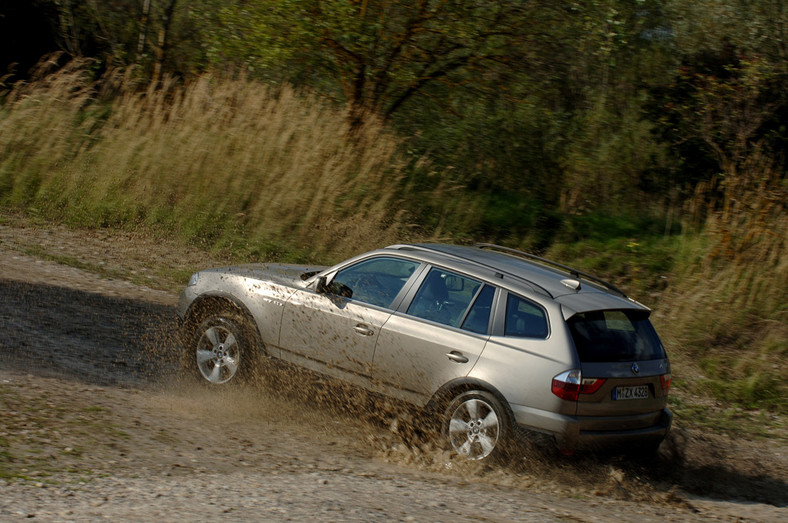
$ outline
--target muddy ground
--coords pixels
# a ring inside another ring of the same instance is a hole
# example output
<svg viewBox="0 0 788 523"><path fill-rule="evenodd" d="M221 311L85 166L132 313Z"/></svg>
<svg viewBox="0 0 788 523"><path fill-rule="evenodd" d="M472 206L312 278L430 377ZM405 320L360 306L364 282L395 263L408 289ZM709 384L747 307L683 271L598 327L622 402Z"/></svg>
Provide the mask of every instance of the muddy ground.
<svg viewBox="0 0 788 523"><path fill-rule="evenodd" d="M172 275L227 261L199 250L132 233L75 231L5 215L0 222L0 520L31 518L43 520L255 520L604 521L720 520L725 521L788 521L788 453L783 430L768 439L735 438L695 429L680 419L658 459L640 461L618 456L560 455L546 445L525 443L510 464L495 466L463 463L416 437L401 406L281 368L249 387L218 391L197 385L180 371L177 340L173 339L175 294L171 289Z"/></svg>

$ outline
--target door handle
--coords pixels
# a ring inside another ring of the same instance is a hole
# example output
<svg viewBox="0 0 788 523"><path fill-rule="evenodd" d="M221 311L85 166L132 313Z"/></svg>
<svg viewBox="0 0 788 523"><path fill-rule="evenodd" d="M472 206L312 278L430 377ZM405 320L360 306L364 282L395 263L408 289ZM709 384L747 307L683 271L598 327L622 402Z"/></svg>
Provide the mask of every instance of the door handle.
<svg viewBox="0 0 788 523"><path fill-rule="evenodd" d="M359 334L365 336L372 336L374 333L374 331L363 324L359 324L354 327L354 331Z"/></svg>
<svg viewBox="0 0 788 523"><path fill-rule="evenodd" d="M466 363L470 360L468 358L464 356L461 352L456 351L452 351L446 354L446 356L451 360L458 363Z"/></svg>

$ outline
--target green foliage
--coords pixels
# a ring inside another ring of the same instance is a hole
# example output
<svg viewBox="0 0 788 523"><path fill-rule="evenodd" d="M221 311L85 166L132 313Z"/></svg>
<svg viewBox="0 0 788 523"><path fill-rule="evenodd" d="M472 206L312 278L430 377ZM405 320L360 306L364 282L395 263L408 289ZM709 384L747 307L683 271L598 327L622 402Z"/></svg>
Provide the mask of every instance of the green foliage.
<svg viewBox="0 0 788 523"><path fill-rule="evenodd" d="M581 241L558 241L549 250L547 256L552 259L560 260L592 274L598 275L610 281L633 297L646 303L650 306L662 306L654 299L669 286L669 278L675 269L677 245L680 241L679 237L650 234L647 229L632 229L622 221L617 224L623 227L617 230L610 228L601 228L589 239ZM610 220L598 220L598 224Z"/></svg>
<svg viewBox="0 0 788 523"><path fill-rule="evenodd" d="M57 0L33 0L45 15L52 18L50 23L61 48L72 57L99 56L106 56L111 63L126 64L133 56L138 34L139 8L137 0L115 0L111 2L103 2L99 0L86 0L77 2Z"/></svg>
<svg viewBox="0 0 788 523"><path fill-rule="evenodd" d="M751 370L746 377L737 378L717 366L709 367L709 372L714 378L700 380L694 387L696 391L705 393L728 403L750 409L764 409L779 412L785 412L788 408L788 403L785 396L785 386L781 383L782 378L773 372L760 372L756 370ZM701 362L702 365L709 362Z"/></svg>
<svg viewBox="0 0 788 523"><path fill-rule="evenodd" d="M644 213L639 215L619 213L613 214L591 213L582 215L576 214L564 216L564 225L558 239L563 243L571 243L581 241L604 241L610 239L629 238L658 237L663 234L665 226L661 216Z"/></svg>
<svg viewBox="0 0 788 523"><path fill-rule="evenodd" d="M686 395L673 393L669 398L669 407L684 426L692 426L716 432L720 432L739 437L743 434L754 437L769 437L771 428L779 425L768 411L729 406L723 407L710 407L707 402L698 402L688 399Z"/></svg>
<svg viewBox="0 0 788 523"><path fill-rule="evenodd" d="M203 1L197 11L203 23L207 54L214 64L233 64L243 66L256 77L309 85L342 99L349 105L351 118L361 121L373 115L386 118L395 112L407 101L426 87L462 70L477 70L495 61L507 59L521 34L528 28L528 17L538 5L502 0L483 0L471 4L454 0L448 2L384 0L359 2L347 0L278 0L264 3L216 3Z"/></svg>
<svg viewBox="0 0 788 523"><path fill-rule="evenodd" d="M700 52L716 52L727 47L732 47L748 53L756 52L771 59L781 56L785 51L783 46L788 36L788 6L781 0L760 0L756 2L748 0L671 0L664 2L667 16L674 29L675 48L690 55Z"/></svg>

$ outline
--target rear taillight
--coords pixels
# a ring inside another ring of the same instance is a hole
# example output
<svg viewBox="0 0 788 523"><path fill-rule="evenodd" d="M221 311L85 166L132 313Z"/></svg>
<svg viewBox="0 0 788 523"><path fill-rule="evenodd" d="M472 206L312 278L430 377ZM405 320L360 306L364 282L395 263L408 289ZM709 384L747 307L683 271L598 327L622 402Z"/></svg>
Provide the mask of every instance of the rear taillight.
<svg viewBox="0 0 788 523"><path fill-rule="evenodd" d="M581 374L579 370L575 370L571 371L567 371L554 377L552 381L552 393L562 399L570 401L576 401L578 397L580 388Z"/></svg>
<svg viewBox="0 0 788 523"><path fill-rule="evenodd" d="M606 380L601 378L597 378L583 379L580 370L570 370L558 375L553 378L551 390L553 394L564 400L573 401L577 401L580 394L592 394L598 391Z"/></svg>
<svg viewBox="0 0 788 523"><path fill-rule="evenodd" d="M660 383L662 390L663 390L667 393L668 389L670 388L671 382L671 374L664 374L659 377L660 379Z"/></svg>

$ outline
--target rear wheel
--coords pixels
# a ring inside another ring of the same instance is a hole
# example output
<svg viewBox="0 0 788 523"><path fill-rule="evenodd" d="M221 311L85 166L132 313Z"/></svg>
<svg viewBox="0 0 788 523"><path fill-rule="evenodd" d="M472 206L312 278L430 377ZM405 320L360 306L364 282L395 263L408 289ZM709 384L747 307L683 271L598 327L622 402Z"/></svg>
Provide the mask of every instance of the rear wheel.
<svg viewBox="0 0 788 523"><path fill-rule="evenodd" d="M245 380L254 374L258 354L251 328L246 320L235 314L223 313L213 313L203 320L197 328L188 355L188 363L197 377L212 385L217 385Z"/></svg>
<svg viewBox="0 0 788 523"><path fill-rule="evenodd" d="M444 414L443 435L451 450L468 459L477 460L497 459L504 456L512 438L512 430L508 412L497 398L488 392L479 390L473 390L461 393L450 402Z"/></svg>

